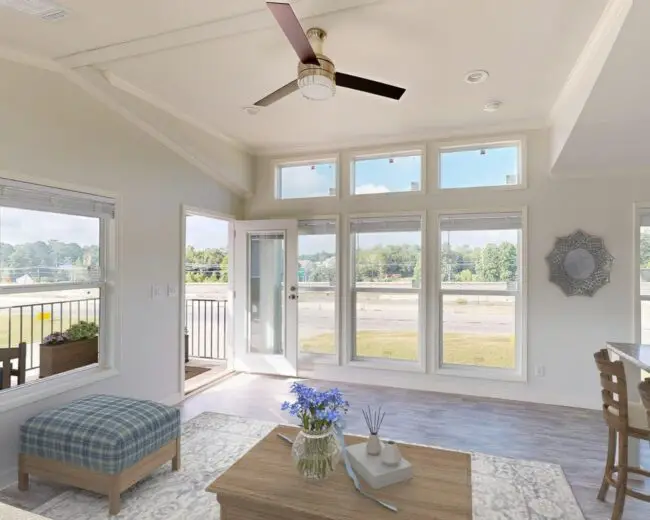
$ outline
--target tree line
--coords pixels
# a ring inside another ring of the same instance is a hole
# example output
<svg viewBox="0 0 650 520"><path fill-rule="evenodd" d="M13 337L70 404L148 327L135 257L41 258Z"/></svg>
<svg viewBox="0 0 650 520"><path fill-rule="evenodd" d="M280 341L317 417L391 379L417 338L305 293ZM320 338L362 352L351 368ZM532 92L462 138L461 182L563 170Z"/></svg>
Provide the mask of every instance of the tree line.
<svg viewBox="0 0 650 520"><path fill-rule="evenodd" d="M99 266L99 245L82 246L73 242L64 242L56 240L48 240L14 245L6 243L0 243L0 265L2 278L12 282L23 276L28 275L34 280L42 283L68 281L87 270Z"/></svg>
<svg viewBox="0 0 650 520"><path fill-rule="evenodd" d="M506 282L516 280L518 257L516 245L508 242L497 244L488 244L483 247L457 246L443 244L441 248L440 276L443 282ZM383 282L399 280L419 280L421 276L421 250L420 246L410 244L378 246L357 251L355 260L356 270L355 274L357 282ZM336 275L336 265L334 254L325 252L299 256L304 272L301 281L310 282L334 282Z"/></svg>
<svg viewBox="0 0 650 520"><path fill-rule="evenodd" d="M228 257L227 250L219 248L198 249L192 246L186 246L185 274L185 279L186 283L228 283Z"/></svg>

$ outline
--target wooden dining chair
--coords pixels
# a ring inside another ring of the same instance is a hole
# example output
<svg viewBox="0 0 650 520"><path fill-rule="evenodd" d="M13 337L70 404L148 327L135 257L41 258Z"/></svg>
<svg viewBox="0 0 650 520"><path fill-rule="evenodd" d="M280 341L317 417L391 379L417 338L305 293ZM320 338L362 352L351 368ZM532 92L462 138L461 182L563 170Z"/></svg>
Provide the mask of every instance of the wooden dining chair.
<svg viewBox="0 0 650 520"><path fill-rule="evenodd" d="M624 509L626 495L650 503L650 496L628 487L628 474L635 474L650 478L650 472L638 467L629 467L628 462L629 437L650 441L650 429L648 425L645 407L641 404L629 403L627 384L624 366L621 361L612 361L607 350L603 349L593 355L600 374L600 381L602 389L603 411L604 418L609 430L607 455L605 471L601 487L598 494L598 499L604 502L609 487L613 486L616 490L616 496L611 520L620 520Z"/></svg>
<svg viewBox="0 0 650 520"><path fill-rule="evenodd" d="M16 376L18 385L26 383L26 359L27 347L26 343L20 343L17 348L0 348L0 390L7 389L11 387L11 377ZM12 363L16 358L18 361L18 368L13 368Z"/></svg>

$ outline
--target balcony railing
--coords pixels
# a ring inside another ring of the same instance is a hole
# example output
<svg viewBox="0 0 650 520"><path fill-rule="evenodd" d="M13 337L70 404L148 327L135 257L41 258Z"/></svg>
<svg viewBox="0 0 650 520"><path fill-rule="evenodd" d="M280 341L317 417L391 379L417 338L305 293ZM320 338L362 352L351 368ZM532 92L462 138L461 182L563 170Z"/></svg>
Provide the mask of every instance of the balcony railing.
<svg viewBox="0 0 650 520"><path fill-rule="evenodd" d="M9 307L0 307L0 348L16 347L23 342L27 344L27 356L26 371L38 369L40 364L40 354L39 345L45 337L53 332L62 331L81 321L99 323L100 313L100 298L87 298L43 303L20 305ZM190 357L218 359L222 360L226 358L227 311L227 300L207 299L187 299L185 314L187 353Z"/></svg>
<svg viewBox="0 0 650 520"><path fill-rule="evenodd" d="M193 357L226 360L227 319L227 300L209 299L186 299L185 318L185 326L187 346L186 357Z"/></svg>
<svg viewBox="0 0 650 520"><path fill-rule="evenodd" d="M73 300L22 305L0 308L0 348L16 347L23 342L27 344L27 355L26 370L33 370L39 368L40 360L39 345L45 337L53 332L64 331L73 325L81 321L99 323L100 298L89 298Z"/></svg>

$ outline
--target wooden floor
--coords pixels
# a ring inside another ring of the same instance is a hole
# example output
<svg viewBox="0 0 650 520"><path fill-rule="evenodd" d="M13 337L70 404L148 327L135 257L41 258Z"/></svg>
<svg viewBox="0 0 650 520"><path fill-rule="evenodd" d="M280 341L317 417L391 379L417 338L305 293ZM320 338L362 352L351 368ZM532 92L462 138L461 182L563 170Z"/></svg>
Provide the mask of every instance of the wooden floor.
<svg viewBox="0 0 650 520"><path fill-rule="evenodd" d="M348 432L353 433L364 433L365 427L360 411L362 407L382 405L387 413L382 429L385 435L398 440L522 459L546 461L561 465L588 520L605 520L610 518L612 497L610 492L607 505L598 502L595 497L601 481L606 449L606 433L601 412L406 390L347 384L337 384L352 405L348 418ZM280 410L280 405L288 396L289 379L240 374L189 398L181 406L183 420L187 420L205 411L212 411L283 423L289 420ZM635 520L648 520L650 516L650 505L628 498L624 519ZM650 468L650 447L643 445L642 465ZM319 386L333 386L323 382L312 382Z"/></svg>

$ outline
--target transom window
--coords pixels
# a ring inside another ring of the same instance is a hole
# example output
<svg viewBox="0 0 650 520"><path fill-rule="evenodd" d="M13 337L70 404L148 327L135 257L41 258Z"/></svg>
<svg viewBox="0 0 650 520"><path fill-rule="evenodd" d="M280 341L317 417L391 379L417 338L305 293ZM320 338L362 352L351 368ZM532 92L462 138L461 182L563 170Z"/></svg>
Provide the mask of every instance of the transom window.
<svg viewBox="0 0 650 520"><path fill-rule="evenodd" d="M422 156L422 151L407 151L388 154L355 157L351 164L351 194L360 195L405 192L418 192L422 190L423 165Z"/></svg>
<svg viewBox="0 0 650 520"><path fill-rule="evenodd" d="M419 331L420 315L422 222L420 216L387 216L374 218L355 218L351 220L350 229L352 260L351 284L352 338L353 359L374 358L407 361L420 361L420 336Z"/></svg>
<svg viewBox="0 0 650 520"><path fill-rule="evenodd" d="M520 366L522 340L520 336L522 299L520 282L521 262L522 222L521 213L493 213L489 214L454 214L442 215L440 219L440 251L439 255L440 275L440 361L442 366L459 366L492 368L514 370Z"/></svg>
<svg viewBox="0 0 650 520"><path fill-rule="evenodd" d="M276 166L276 199L292 199L326 197L332 197L337 195L337 168L335 159L318 160L320 161L295 163L280 165Z"/></svg>
<svg viewBox="0 0 650 520"><path fill-rule="evenodd" d="M442 148L439 154L439 189L499 187L503 186L514 186L522 184L521 151L521 143L517 142L510 143L499 143L458 147Z"/></svg>

